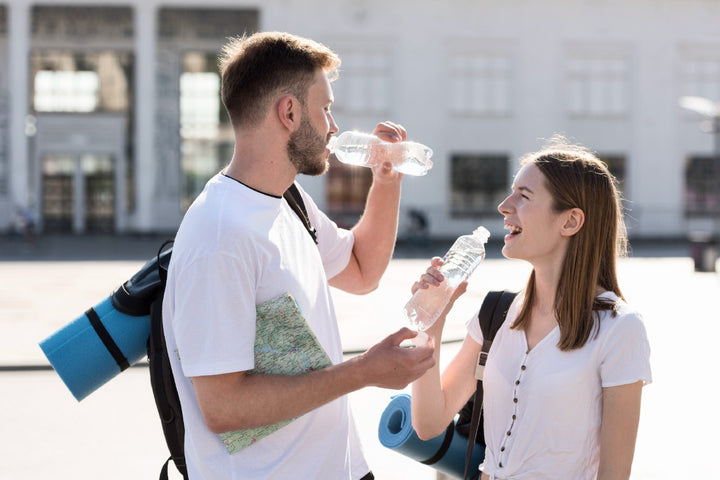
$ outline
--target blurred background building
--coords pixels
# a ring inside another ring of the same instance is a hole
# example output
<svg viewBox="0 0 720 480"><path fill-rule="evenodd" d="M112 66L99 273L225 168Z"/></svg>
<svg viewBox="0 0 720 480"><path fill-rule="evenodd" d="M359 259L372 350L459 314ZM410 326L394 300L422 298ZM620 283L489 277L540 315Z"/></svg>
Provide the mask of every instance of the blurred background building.
<svg viewBox="0 0 720 480"><path fill-rule="evenodd" d="M259 30L283 30L320 40L338 52L343 60L340 78L333 84L336 100L332 110L341 129L371 130L380 119L402 122L412 138L433 147L435 167L426 177L407 177L404 182L401 229L406 233L418 228L437 238L453 237L483 223L495 234L503 229L495 208L507 192L521 155L538 147L557 132L596 151L621 181L628 211L628 227L632 238L684 238L688 230L715 230L720 208L719 155L698 114L679 107L679 98L693 95L720 102L720 0L389 0L263 0L162 1L0 0L0 232L12 230L19 217L32 220L39 232L75 232L147 233L173 231L204 182L229 161L233 146L232 130L220 102L216 55L228 37ZM360 214L371 178L368 169L344 167L335 161L324 177L299 179L320 205L342 225L352 224Z"/></svg>

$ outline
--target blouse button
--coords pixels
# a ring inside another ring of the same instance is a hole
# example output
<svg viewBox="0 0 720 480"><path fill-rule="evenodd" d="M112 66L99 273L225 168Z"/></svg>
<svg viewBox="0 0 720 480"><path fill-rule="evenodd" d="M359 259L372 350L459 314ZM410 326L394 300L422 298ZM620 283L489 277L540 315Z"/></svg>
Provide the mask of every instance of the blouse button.
<svg viewBox="0 0 720 480"><path fill-rule="evenodd" d="M513 401L515 403L519 402L518 401L518 398L514 398Z"/></svg>
<svg viewBox="0 0 720 480"><path fill-rule="evenodd" d="M499 462L499 467L502 468L503 466L502 462Z"/></svg>
<svg viewBox="0 0 720 480"><path fill-rule="evenodd" d="M519 385L520 384L520 380L516 380L515 385Z"/></svg>
<svg viewBox="0 0 720 480"><path fill-rule="evenodd" d="M507 432L507 436L510 436L511 435L511 431L509 429Z"/></svg>
<svg viewBox="0 0 720 480"><path fill-rule="evenodd" d="M522 371L526 370L527 367L524 365L522 365L521 368L521 370L524 370Z"/></svg>
<svg viewBox="0 0 720 480"><path fill-rule="evenodd" d="M503 452L505 451L505 447L503 447L505 446L501 447L500 451Z"/></svg>

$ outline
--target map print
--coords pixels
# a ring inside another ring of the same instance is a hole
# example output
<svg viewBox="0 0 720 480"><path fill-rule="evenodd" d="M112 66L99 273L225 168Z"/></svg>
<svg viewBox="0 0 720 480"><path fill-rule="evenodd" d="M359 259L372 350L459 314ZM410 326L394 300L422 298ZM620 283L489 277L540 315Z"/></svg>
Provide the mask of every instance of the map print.
<svg viewBox="0 0 720 480"><path fill-rule="evenodd" d="M252 374L268 374L297 375L324 368L331 365L331 361L303 316L294 299L288 292L256 307L255 369L248 371ZM270 425L220 434L228 452L232 454L252 444L295 420L291 419Z"/></svg>

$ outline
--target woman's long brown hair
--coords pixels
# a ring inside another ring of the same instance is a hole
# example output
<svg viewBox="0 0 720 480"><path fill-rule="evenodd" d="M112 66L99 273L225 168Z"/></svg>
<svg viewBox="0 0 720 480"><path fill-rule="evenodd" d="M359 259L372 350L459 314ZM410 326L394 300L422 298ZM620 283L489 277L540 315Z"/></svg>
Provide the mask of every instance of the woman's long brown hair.
<svg viewBox="0 0 720 480"><path fill-rule="evenodd" d="M581 229L570 239L558 283L554 307L560 330L559 348L565 351L580 348L586 343L598 325L599 319L598 311L615 309L614 302L597 297L597 287L613 292L619 297L624 299L617 282L616 261L618 256L625 254L627 243L621 199L616 182L605 164L594 155L581 147L568 144L563 138L555 136L546 147L521 159L521 165L535 164L543 174L545 183L553 198L553 210L558 213L576 207L584 212L585 220ZM533 269L527 284L523 306L511 328L525 329L530 319L535 293L535 273Z"/></svg>

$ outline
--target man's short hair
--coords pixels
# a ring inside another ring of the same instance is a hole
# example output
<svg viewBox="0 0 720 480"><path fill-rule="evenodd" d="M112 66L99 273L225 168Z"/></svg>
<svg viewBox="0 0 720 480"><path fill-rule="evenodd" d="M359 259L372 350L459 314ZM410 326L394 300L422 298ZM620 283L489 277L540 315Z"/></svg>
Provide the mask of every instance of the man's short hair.
<svg viewBox="0 0 720 480"><path fill-rule="evenodd" d="M332 81L336 78L340 60L333 51L321 43L284 32L262 32L247 36L233 38L223 47L219 63L222 80L222 100L234 127L249 127L259 124L265 116L272 100L278 95L290 94L296 97L304 104L308 90L318 69L324 70Z"/></svg>

